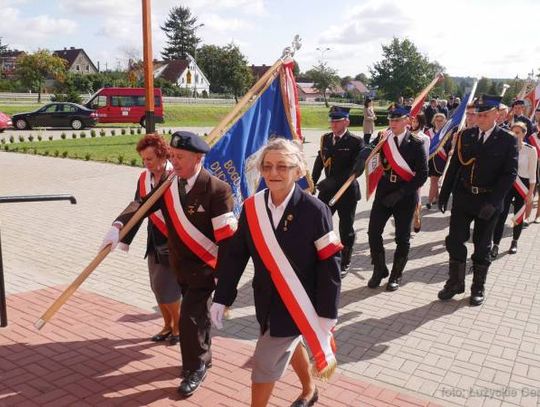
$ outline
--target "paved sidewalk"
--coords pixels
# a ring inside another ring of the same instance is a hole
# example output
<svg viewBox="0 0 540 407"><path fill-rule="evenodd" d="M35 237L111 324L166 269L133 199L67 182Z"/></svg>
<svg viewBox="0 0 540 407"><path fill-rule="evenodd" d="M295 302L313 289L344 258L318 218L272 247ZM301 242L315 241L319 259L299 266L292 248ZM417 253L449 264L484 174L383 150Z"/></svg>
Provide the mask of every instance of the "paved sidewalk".
<svg viewBox="0 0 540 407"><path fill-rule="evenodd" d="M0 152L0 195L73 193L78 200L77 206L63 202L0 204L0 215L10 326L0 331L0 406L17 403L61 405L58 400L65 398L65 404L116 405L174 404L179 364L178 350L152 344L145 339L161 328L143 257L145 234L139 233L128 254L113 252L51 322L38 332L32 326L56 295L81 272L93 257L111 221L132 198L139 169L123 166ZM404 274L403 286L394 293L366 288L371 272L366 232L370 205L363 200L357 209L357 241L353 257L353 269L343 282L340 317L336 333L339 367L330 384L321 384L321 405L363 406L367 405L538 406L540 399L540 300L537 294L540 283L540 225L531 225L523 231L517 256L504 254L492 265L488 278L486 304L477 308L468 307L468 293L444 304L435 299L446 278L448 260L444 245L449 215L424 210L423 230L412 240L411 257ZM250 282L252 271L249 267L242 278L238 298L223 331L215 332L215 364L201 391L178 405L246 405L249 401L249 360L257 334ZM272 402L276 405L288 405L300 391L293 373L280 382ZM306 155L312 164L318 145L318 134L307 131ZM385 237L388 265L393 260L393 236L390 226ZM501 243L501 252L510 244L508 232ZM79 393L71 383L88 389ZM467 276L467 291L472 278Z"/></svg>

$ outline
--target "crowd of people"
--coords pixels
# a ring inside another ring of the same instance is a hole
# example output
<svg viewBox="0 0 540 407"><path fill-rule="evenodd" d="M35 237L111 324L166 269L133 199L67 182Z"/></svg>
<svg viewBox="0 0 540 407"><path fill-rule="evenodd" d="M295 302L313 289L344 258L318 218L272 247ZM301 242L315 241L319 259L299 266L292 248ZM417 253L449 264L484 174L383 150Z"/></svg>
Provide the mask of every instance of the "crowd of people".
<svg viewBox="0 0 540 407"><path fill-rule="evenodd" d="M341 282L350 269L356 235L353 225L360 191L357 179L374 158L381 169L370 214L367 237L373 269L367 287L375 290L387 276L386 291L398 290L409 258L411 230L421 232L422 186L430 178L426 210L435 206L444 214L452 201L446 248L449 254L448 279L437 297L446 301L465 291L467 250L465 245L473 228L471 307L484 303L485 283L491 262L497 258L501 238L511 204L514 208L512 253L517 253L517 243L524 225L532 211L534 196L538 197L539 111L531 121L525 114L522 101L516 100L510 109L502 104L500 97L484 95L466 107L466 126L445 138L435 153L430 155L430 144L459 105L459 97L441 103L433 98L423 112L411 117L410 100L400 100L388 113L389 127L375 135L375 113L370 99L365 102L364 138L349 132L349 108L334 106L329 110L330 132L322 136L312 175L316 188L306 192L295 183L307 174L307 165L299 143L279 137L271 139L259 152L257 166L266 188L245 200L239 219L234 216L231 187L204 169L202 160L210 148L200 136L183 130L173 134L169 146L159 135L145 135L136 146L146 168L139 177L134 201L115 219L102 244L127 250L141 223L119 240L119 232L164 181L172 183L143 216L149 218L146 254L152 290L163 316L163 328L150 340L180 345L182 372L178 393L187 398L199 388L212 365L211 326L222 329L225 310L235 302L238 284L250 258L254 266L253 287L255 310L260 333L254 353L252 375L252 406L267 406L276 382L281 378L290 363L303 388L292 407L313 406L320 397L313 376L330 377L336 366L332 332L337 323ZM391 271L387 265L382 235L389 218L394 217L396 246ZM350 185L333 206L327 205L347 181ZM334 233L332 216L336 211L339 219L338 234ZM539 207L534 222L540 223Z"/></svg>

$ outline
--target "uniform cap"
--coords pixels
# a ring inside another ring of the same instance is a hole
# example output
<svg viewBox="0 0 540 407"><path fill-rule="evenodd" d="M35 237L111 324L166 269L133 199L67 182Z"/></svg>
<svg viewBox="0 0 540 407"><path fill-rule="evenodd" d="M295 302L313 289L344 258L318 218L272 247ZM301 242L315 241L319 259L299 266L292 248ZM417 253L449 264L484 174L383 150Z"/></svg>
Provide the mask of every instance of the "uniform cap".
<svg viewBox="0 0 540 407"><path fill-rule="evenodd" d="M350 108L348 107L336 106L331 106L329 113L329 117L331 121L338 121L346 119L350 118L349 117Z"/></svg>
<svg viewBox="0 0 540 407"><path fill-rule="evenodd" d="M174 148L205 154L210 150L209 146L201 137L194 133L186 131L178 131L174 133L173 132L170 143L170 146Z"/></svg>

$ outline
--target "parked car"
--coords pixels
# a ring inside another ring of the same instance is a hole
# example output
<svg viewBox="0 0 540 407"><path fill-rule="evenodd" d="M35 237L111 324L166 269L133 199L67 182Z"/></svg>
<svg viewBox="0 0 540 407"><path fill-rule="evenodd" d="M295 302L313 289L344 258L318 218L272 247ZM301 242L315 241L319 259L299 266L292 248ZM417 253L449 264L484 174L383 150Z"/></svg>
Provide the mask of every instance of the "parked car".
<svg viewBox="0 0 540 407"><path fill-rule="evenodd" d="M0 133L4 131L7 128L12 127L12 121L9 115L0 112Z"/></svg>
<svg viewBox="0 0 540 407"><path fill-rule="evenodd" d="M98 117L99 123L138 123L145 128L146 101L145 88L130 88L112 87L99 89L95 94L94 93L84 105L89 108L96 110ZM163 123L163 108L162 93L160 88L154 88L154 118L156 123Z"/></svg>
<svg viewBox="0 0 540 407"><path fill-rule="evenodd" d="M88 127L94 126L97 122L97 115L95 111L74 103L64 102L56 102L47 104L35 111L26 113L19 113L12 116L12 121L15 128L21 130L29 129L33 127L70 127L75 130L79 130Z"/></svg>

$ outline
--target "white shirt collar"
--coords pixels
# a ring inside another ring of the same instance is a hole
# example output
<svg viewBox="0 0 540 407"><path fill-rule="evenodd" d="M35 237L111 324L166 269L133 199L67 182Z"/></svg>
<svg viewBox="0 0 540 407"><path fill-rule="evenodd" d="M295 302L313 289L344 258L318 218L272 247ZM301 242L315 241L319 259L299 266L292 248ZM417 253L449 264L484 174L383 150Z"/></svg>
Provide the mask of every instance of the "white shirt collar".
<svg viewBox="0 0 540 407"><path fill-rule="evenodd" d="M496 126L496 123L495 125L486 131L483 133L485 133L483 139L484 144L492 133ZM481 135L483 131L480 129L479 128L480 133L479 134Z"/></svg>
<svg viewBox="0 0 540 407"><path fill-rule="evenodd" d="M201 171L202 167L202 165L195 174L191 177L187 179L186 189L186 193L188 193L192 188L195 183L197 178Z"/></svg>
<svg viewBox="0 0 540 407"><path fill-rule="evenodd" d="M296 183L295 183L286 197L281 204L277 206L272 202L270 190L268 193L267 205L271 213L274 227L274 230L278 225L293 194L296 187Z"/></svg>
<svg viewBox="0 0 540 407"><path fill-rule="evenodd" d="M398 147L400 146L404 138L407 131L406 128L403 132L397 135L396 135L398 140L397 141Z"/></svg>
<svg viewBox="0 0 540 407"><path fill-rule="evenodd" d="M346 127L341 133L337 134L333 134L333 138L336 140L337 139L341 139L345 133L346 133L348 129Z"/></svg>

